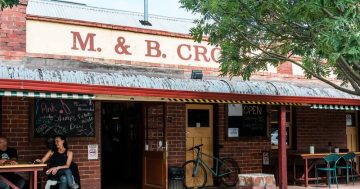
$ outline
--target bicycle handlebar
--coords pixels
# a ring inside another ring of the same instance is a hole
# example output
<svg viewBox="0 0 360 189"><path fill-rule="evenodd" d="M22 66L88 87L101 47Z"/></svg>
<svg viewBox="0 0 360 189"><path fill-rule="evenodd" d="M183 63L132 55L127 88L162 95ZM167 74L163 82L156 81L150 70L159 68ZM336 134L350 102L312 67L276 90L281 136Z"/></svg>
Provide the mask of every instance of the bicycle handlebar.
<svg viewBox="0 0 360 189"><path fill-rule="evenodd" d="M191 151L195 149L201 150L199 149L204 145L202 144L198 145L197 145L189 149L187 150L189 151Z"/></svg>

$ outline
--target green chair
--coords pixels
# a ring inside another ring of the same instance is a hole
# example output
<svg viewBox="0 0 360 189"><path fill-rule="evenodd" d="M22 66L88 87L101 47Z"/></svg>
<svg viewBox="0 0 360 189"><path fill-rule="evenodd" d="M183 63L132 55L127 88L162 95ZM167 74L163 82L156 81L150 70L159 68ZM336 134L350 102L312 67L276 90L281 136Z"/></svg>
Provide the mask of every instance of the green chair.
<svg viewBox="0 0 360 189"><path fill-rule="evenodd" d="M354 185L355 176L354 175L353 165L355 162L355 157L356 157L355 153L351 152L348 153L342 156L342 160L343 158L345 161L345 165L337 165L336 167L340 169L346 169L346 182L348 185L349 181L349 169L351 174L353 185Z"/></svg>
<svg viewBox="0 0 360 189"><path fill-rule="evenodd" d="M332 179L335 179L337 186L338 189L337 172L336 174L337 167L337 163L341 157L340 155L336 154L330 154L326 156L322 159L326 162L326 167L317 167L316 170L315 175L316 173L316 186L318 186L318 180L319 182L318 176L318 172L321 171L326 172L327 174L328 179L328 183L329 189L331 184Z"/></svg>

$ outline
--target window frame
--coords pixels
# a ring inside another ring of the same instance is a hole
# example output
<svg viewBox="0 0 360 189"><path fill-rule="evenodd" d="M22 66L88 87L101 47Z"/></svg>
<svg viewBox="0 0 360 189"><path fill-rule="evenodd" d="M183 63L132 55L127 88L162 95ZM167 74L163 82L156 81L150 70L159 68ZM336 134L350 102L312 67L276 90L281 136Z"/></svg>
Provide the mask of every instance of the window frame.
<svg viewBox="0 0 360 189"><path fill-rule="evenodd" d="M265 106L262 104L254 104L257 105L263 105L265 108L265 124L264 128L265 132L265 135L261 136L243 136L239 135L238 137L229 137L228 134L228 129L233 127L229 127L229 117L228 113L229 109L228 108L228 104L224 104L224 117L225 131L224 129L225 140L230 141L235 140L233 141L243 140L254 139L254 138L263 140L261 139L267 140L269 135L268 126L268 107L266 104ZM250 104L241 104L244 105L252 105ZM240 127L238 131L239 133L240 131ZM237 104L236 102L235 104Z"/></svg>
<svg viewBox="0 0 360 189"><path fill-rule="evenodd" d="M271 149L278 149L278 145L275 145L271 144L271 125L273 124L277 124L279 128L280 124L280 107L282 106L276 105L268 105L268 134L270 141ZM290 121L286 120L286 129L290 130L289 131L289 140L287 145L286 146L287 149L291 149L293 146L293 107L291 106L286 106L286 113L290 113L289 120ZM274 112L278 112L278 120L272 120L272 113Z"/></svg>

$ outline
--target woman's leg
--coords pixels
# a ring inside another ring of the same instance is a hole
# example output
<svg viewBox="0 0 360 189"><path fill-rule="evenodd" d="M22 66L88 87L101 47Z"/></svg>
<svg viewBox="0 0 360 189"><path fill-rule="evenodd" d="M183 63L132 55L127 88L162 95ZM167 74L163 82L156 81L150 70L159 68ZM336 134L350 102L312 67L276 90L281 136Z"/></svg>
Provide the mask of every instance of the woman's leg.
<svg viewBox="0 0 360 189"><path fill-rule="evenodd" d="M74 186L75 183L74 178L70 169L64 169L64 172L67 179L67 183L69 187L70 187Z"/></svg>
<svg viewBox="0 0 360 189"><path fill-rule="evenodd" d="M60 180L59 189L67 189L67 179L65 175L62 175L60 178Z"/></svg>
<svg viewBox="0 0 360 189"><path fill-rule="evenodd" d="M78 188L78 185L75 183L74 178L70 169L62 169L58 171L58 174L63 175L66 177L67 186L68 186L73 189L73 188L76 189Z"/></svg>

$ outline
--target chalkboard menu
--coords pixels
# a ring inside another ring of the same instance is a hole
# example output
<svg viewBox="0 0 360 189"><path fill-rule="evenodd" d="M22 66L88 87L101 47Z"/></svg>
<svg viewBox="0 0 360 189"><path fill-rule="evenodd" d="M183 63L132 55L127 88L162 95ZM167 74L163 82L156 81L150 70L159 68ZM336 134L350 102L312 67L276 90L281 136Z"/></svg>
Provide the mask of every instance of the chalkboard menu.
<svg viewBox="0 0 360 189"><path fill-rule="evenodd" d="M95 137L95 109L94 102L90 100L79 100L57 99L52 99L38 98L34 100L34 108L33 117L34 121L33 130L33 137L35 138L48 137L56 135L63 135L67 137Z"/></svg>
<svg viewBox="0 0 360 189"><path fill-rule="evenodd" d="M266 105L249 105L239 104L237 105L229 104L228 109L228 137L263 136L267 136L267 120Z"/></svg>

